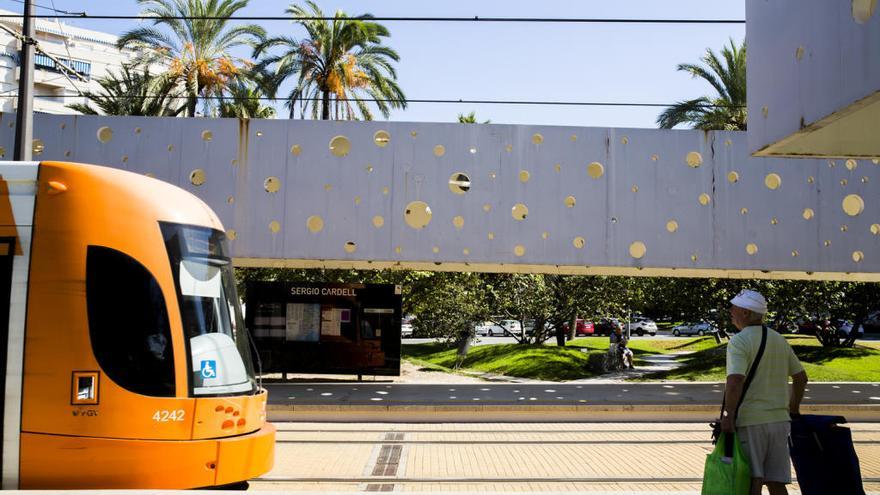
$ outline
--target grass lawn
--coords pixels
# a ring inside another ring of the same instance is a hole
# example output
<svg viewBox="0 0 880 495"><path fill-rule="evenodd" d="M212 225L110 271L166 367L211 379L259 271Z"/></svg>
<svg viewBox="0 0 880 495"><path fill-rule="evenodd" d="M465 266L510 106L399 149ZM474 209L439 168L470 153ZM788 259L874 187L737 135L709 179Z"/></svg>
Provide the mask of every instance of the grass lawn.
<svg viewBox="0 0 880 495"><path fill-rule="evenodd" d="M581 347L531 346L516 344L501 344L471 347L462 365L462 369L486 372L524 378L560 381L571 380L596 376L589 364L589 352L583 352ZM453 372L456 360L456 349L446 347L441 343L407 345L402 347L402 357L427 370Z"/></svg>
<svg viewBox="0 0 880 495"><path fill-rule="evenodd" d="M715 347L717 345L713 337L696 337L694 338L658 339L644 340L631 340L628 345L635 355L644 354L663 354L681 352L695 352ZM572 340L568 345L587 347L591 349L607 351L609 345L609 341L608 337L589 337Z"/></svg>
<svg viewBox="0 0 880 495"><path fill-rule="evenodd" d="M608 350L608 339L593 337L572 340L565 347L510 344L489 345L472 347L462 365L462 370L486 372L516 377L544 380L564 381L598 376L594 361ZM880 342L866 342L850 349L834 348L823 348L813 336L786 336L805 368L811 381L817 382L840 381L880 381ZM717 345L713 337L698 337L683 339L634 340L629 343L638 365L644 363L639 357L654 354L662 354L688 351L693 353L679 358L685 365L675 370L649 374L636 380L724 381L725 377L726 344ZM456 350L438 343L403 345L401 356L428 371L455 373Z"/></svg>
<svg viewBox="0 0 880 495"><path fill-rule="evenodd" d="M865 345L859 344L853 348L824 348L813 336L786 336L804 366L811 381L817 382L838 381L880 381L880 344L868 341ZM676 370L646 375L642 380L662 379L696 381L723 381L725 377L726 344L717 345L710 346L681 359L686 365Z"/></svg>

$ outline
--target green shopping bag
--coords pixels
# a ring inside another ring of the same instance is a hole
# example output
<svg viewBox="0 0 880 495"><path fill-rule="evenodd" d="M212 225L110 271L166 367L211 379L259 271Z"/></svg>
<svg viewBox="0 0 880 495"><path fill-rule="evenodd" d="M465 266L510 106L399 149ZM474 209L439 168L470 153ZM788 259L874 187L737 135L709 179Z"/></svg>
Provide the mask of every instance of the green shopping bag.
<svg viewBox="0 0 880 495"><path fill-rule="evenodd" d="M702 488L702 495L749 495L751 482L751 472L749 460L742 449L736 433L724 433L720 436L713 452L707 455L705 464Z"/></svg>

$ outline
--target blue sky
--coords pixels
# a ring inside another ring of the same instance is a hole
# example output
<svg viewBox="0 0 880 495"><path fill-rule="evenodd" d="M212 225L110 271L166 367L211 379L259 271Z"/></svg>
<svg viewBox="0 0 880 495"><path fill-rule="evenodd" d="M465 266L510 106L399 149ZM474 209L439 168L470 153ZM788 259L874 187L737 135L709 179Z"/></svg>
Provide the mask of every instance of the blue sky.
<svg viewBox="0 0 880 495"><path fill-rule="evenodd" d="M718 50L732 37L738 44L745 36L745 25L693 25L493 23L423 23L385 22L392 35L388 42L402 57L397 66L399 83L409 98L653 102L666 103L711 93L711 87L676 70L677 63L698 61L708 47ZM327 15L339 8L351 15L370 13L377 16L590 17L744 19L744 1L698 0L537 1L497 0L427 2L408 0L317 0ZM650 108L413 104L406 110L393 112L391 121L454 121L458 113L477 112L477 118L495 123L616 127L653 127L660 109ZM56 8L98 14L136 14L140 11L135 0L53 0ZM137 21L76 20L70 24L117 34L137 26ZM252 0L242 15L282 15L289 1ZM288 22L261 22L269 33L304 37L304 30ZM0 0L0 8L21 12L22 5L10 0ZM35 0L39 4L52 6L52 0Z"/></svg>

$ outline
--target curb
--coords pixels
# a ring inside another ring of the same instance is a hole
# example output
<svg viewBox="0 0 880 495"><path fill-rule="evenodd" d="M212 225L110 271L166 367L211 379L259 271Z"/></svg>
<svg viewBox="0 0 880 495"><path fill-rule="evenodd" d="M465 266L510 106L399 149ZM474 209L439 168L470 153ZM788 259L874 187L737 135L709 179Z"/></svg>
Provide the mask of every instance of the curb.
<svg viewBox="0 0 880 495"><path fill-rule="evenodd" d="M616 421L639 422L694 422L711 421L717 418L720 405L534 405L530 406L504 405L424 404L420 405L398 404L374 405L307 405L271 404L267 408L268 420L280 422L406 422L421 421L464 422L601 422ZM831 404L825 405L802 405L802 412L806 414L840 415L852 422L880 422L880 405Z"/></svg>

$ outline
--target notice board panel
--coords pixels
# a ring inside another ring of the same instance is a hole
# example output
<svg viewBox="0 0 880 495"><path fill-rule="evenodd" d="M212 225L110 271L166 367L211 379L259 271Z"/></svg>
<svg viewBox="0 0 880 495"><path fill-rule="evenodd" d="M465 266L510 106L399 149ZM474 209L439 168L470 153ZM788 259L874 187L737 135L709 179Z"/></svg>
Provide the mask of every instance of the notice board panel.
<svg viewBox="0 0 880 495"><path fill-rule="evenodd" d="M388 284L334 284L275 282L249 282L247 286L246 323L252 334L261 360L263 373L364 374L392 376L400 376L401 319L401 287Z"/></svg>

